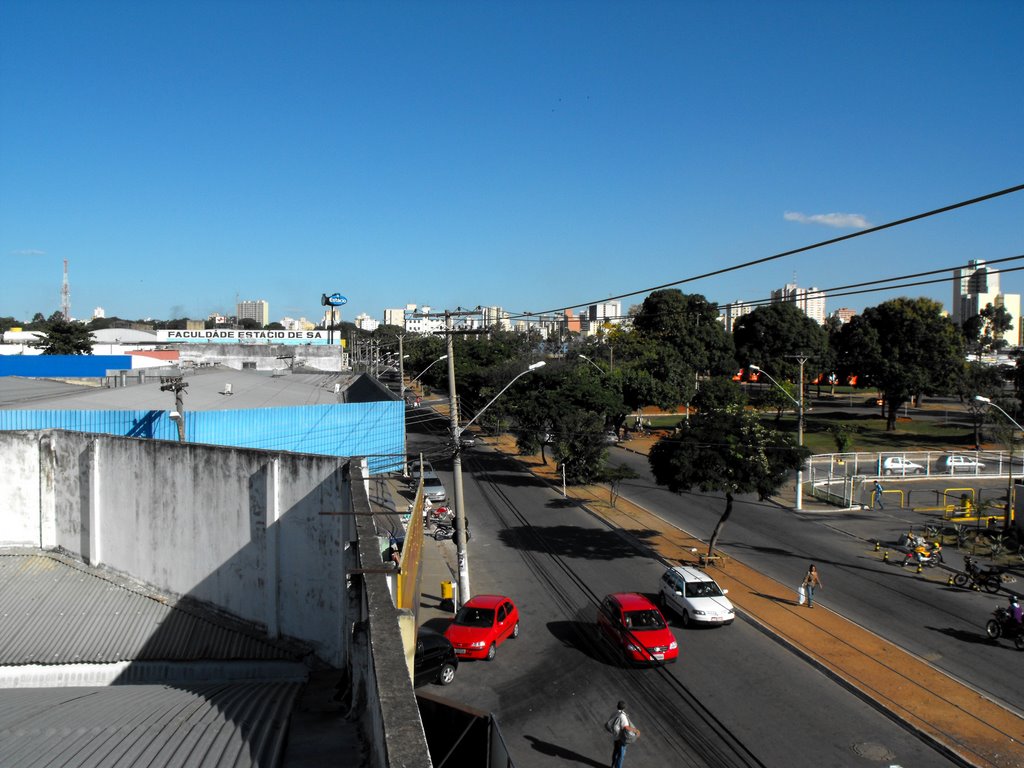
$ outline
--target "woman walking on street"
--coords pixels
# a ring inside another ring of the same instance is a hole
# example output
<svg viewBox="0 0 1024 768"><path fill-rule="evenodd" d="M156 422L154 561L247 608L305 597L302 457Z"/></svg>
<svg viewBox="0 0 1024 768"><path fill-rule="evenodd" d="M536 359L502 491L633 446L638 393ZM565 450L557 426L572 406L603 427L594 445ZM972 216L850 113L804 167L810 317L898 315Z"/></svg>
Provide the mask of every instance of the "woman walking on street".
<svg viewBox="0 0 1024 768"><path fill-rule="evenodd" d="M815 589L822 589L822 584L815 565L811 563L802 583L805 593L808 607L813 609L813 598Z"/></svg>

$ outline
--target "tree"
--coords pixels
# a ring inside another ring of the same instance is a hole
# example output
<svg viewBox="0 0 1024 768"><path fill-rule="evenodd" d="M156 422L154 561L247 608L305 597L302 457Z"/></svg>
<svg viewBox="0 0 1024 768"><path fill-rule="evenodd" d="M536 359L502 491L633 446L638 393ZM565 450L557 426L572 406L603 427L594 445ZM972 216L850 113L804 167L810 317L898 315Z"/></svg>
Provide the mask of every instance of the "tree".
<svg viewBox="0 0 1024 768"><path fill-rule="evenodd" d="M89 329L82 323L70 321L66 321L62 318L48 322L45 328L45 336L30 343L31 347L42 348L42 355L88 355L92 353L93 341Z"/></svg>
<svg viewBox="0 0 1024 768"><path fill-rule="evenodd" d="M684 294L676 289L654 291L645 299L633 320L634 331L642 337L669 345L679 353L684 363L697 373L721 374L734 371L735 365L732 341L718 320L717 304L708 302L704 296L697 294Z"/></svg>
<svg viewBox="0 0 1024 768"><path fill-rule="evenodd" d="M1003 305L995 306L989 302L978 314L964 321L962 329L967 349L971 352L980 360L983 355L997 353L1009 345L1004 336L1013 326L1013 317Z"/></svg>
<svg viewBox="0 0 1024 768"><path fill-rule="evenodd" d="M944 315L940 302L921 297L916 299L898 298L866 309L843 327L839 341L840 369L858 376L857 387L875 387L882 393L886 411L886 430L895 431L897 411L904 403L923 394L952 392L963 367L963 338L950 319Z"/></svg>
<svg viewBox="0 0 1024 768"><path fill-rule="evenodd" d="M638 478L639 474L626 464L620 464L615 466L606 466L600 477L601 481L607 483L609 488L609 505L615 509L621 484L625 480Z"/></svg>
<svg viewBox="0 0 1024 768"><path fill-rule="evenodd" d="M800 368L796 355L802 355L808 359L812 371L824 370L817 367L828 363L828 334L824 328L805 314L792 302L787 301L761 306L736 321L733 333L737 359L742 367L748 367L752 363L758 365L780 381L786 380L794 382L798 379Z"/></svg>
<svg viewBox="0 0 1024 768"><path fill-rule="evenodd" d="M977 394L998 401L1005 378L1004 374L999 368L976 361L970 361L964 365L957 383L957 390L961 400L964 403L974 431L975 446L979 448L983 438L982 429L990 408L985 404L974 399ZM1008 404L1005 410L1011 412L1015 411L1014 405Z"/></svg>
<svg viewBox="0 0 1024 768"><path fill-rule="evenodd" d="M810 453L808 449L794 444L792 435L780 432L762 423L756 414L738 405L731 405L723 409L699 412L672 436L658 441L650 450L649 464L657 483L676 493L698 489L703 492L721 492L725 494L726 506L709 541L708 554L712 554L722 530L732 512L734 495L757 492L760 498L766 498L777 491L786 480L788 472L798 469Z"/></svg>

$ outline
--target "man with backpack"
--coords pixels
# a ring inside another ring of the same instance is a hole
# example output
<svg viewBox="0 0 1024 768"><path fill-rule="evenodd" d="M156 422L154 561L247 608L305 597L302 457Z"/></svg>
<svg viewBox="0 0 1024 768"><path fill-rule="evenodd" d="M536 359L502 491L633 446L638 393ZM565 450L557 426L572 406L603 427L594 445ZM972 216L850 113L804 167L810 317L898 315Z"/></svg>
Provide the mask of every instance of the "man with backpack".
<svg viewBox="0 0 1024 768"><path fill-rule="evenodd" d="M622 768L627 745L636 741L639 735L639 730L635 728L625 711L625 701L618 701L617 710L606 723L606 728L614 737L611 768Z"/></svg>

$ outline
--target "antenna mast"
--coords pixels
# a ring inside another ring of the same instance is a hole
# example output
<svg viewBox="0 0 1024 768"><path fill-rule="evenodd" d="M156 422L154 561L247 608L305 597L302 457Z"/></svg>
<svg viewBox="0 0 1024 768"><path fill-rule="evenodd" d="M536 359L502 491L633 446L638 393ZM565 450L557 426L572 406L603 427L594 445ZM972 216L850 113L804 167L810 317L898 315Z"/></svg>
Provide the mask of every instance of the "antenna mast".
<svg viewBox="0 0 1024 768"><path fill-rule="evenodd" d="M62 314L65 321L70 321L71 317L70 289L68 275L68 259L63 259L63 279L61 293L61 304Z"/></svg>

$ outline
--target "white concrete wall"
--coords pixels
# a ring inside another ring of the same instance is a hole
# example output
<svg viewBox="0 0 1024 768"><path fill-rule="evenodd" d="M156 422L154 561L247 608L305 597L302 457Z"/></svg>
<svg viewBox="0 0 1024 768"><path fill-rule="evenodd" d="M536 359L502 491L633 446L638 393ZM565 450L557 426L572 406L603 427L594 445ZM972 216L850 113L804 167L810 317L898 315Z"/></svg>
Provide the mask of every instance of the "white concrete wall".
<svg viewBox="0 0 1024 768"><path fill-rule="evenodd" d="M355 529L350 512L352 487L339 458L95 435L47 430L40 432L0 432L0 460L6 468L0 486L0 546L62 547L92 564L106 566L168 592L201 600L250 621L265 625L270 635L285 635L311 643L324 661L339 667L346 666L348 628L346 576Z"/></svg>

